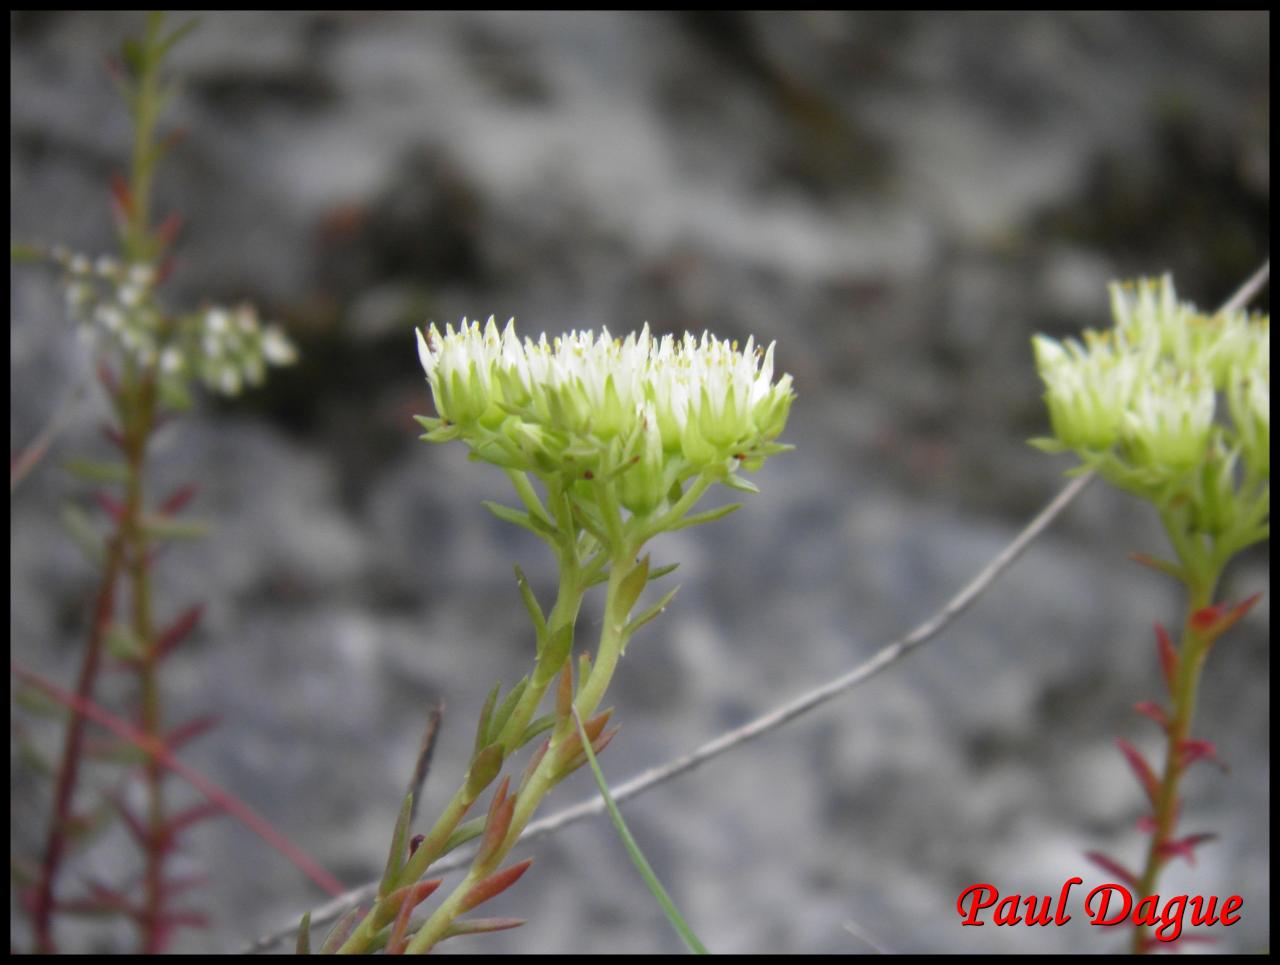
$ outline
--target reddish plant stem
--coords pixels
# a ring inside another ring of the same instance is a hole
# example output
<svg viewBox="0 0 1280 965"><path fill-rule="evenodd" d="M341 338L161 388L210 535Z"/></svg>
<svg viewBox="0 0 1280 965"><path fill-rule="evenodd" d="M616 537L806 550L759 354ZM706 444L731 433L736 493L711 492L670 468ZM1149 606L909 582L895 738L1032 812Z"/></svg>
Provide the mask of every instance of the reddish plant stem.
<svg viewBox="0 0 1280 965"><path fill-rule="evenodd" d="M211 780L178 759L162 739L149 735L109 712L90 700L65 690L37 675L12 663L10 673L36 687L60 703L76 710L80 715L104 727L140 749L179 776L229 815L238 820L284 856L331 897L338 897L346 891L339 881L243 802Z"/></svg>
<svg viewBox="0 0 1280 965"><path fill-rule="evenodd" d="M55 784L54 805L40 876L33 904L33 926L36 953L55 953L56 947L53 936L54 891L57 876L67 845L66 831L71 819L71 806L78 777L83 748L86 718L77 704L90 701L98 673L103 645L113 618L115 592L123 561L123 552L119 535L109 539L106 562L95 605L89 640L81 667L76 690L77 703L68 703L70 715Z"/></svg>
<svg viewBox="0 0 1280 965"><path fill-rule="evenodd" d="M128 549L128 574L131 587L131 621L134 638L142 644L142 659L137 664L141 696L139 719L144 733L154 740L160 738L162 721L157 652L152 611L149 572L150 545L144 524L144 480L146 449L154 425L155 407L155 385L153 372L145 371L132 371L125 383L130 390L124 435L127 476L122 532ZM168 850L163 790L164 768L153 756L145 764L148 833L145 840L144 902L138 920L142 953L155 954L162 951L165 938L171 931L164 922L164 863Z"/></svg>
<svg viewBox="0 0 1280 965"><path fill-rule="evenodd" d="M1211 603L1215 580L1189 584L1190 596L1178 654L1178 672L1171 690L1172 706L1167 731L1167 745L1164 765L1155 802L1154 825L1145 866L1139 880L1136 901L1156 892L1159 876L1170 855L1167 846L1173 839L1179 812L1178 785L1188 766L1183 759L1181 748L1189 736L1194 713L1200 675L1211 641L1194 626L1192 616ZM1137 925L1134 929L1131 949L1136 955L1149 952L1152 944L1147 926Z"/></svg>

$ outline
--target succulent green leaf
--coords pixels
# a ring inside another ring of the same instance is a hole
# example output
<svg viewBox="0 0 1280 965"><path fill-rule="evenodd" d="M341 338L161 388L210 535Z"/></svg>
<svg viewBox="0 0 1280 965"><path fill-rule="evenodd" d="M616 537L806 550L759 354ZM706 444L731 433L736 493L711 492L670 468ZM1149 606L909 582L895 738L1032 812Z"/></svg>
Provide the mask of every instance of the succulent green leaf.
<svg viewBox="0 0 1280 965"><path fill-rule="evenodd" d="M647 553L627 574L619 584L616 601L619 613L624 615L629 613L643 591L648 579L650 564L650 557Z"/></svg>
<svg viewBox="0 0 1280 965"><path fill-rule="evenodd" d="M650 570L648 580L652 582L675 571L678 567L680 563L674 563Z"/></svg>
<svg viewBox="0 0 1280 965"><path fill-rule="evenodd" d="M488 815L477 817L458 826L449 837L441 851L441 856L445 855L466 843L482 835L484 830Z"/></svg>
<svg viewBox="0 0 1280 965"><path fill-rule="evenodd" d="M494 713L492 722L489 729L488 741L496 741L501 734L529 683L529 678L526 674L513 688Z"/></svg>
<svg viewBox="0 0 1280 965"><path fill-rule="evenodd" d="M149 537L157 539L193 539L205 536L209 531L209 524L202 521L191 521L177 520L169 517L149 516L143 519L142 524L144 530Z"/></svg>
<svg viewBox="0 0 1280 965"><path fill-rule="evenodd" d="M146 648L144 644L130 628L122 624L117 623L112 626L108 632L104 641L104 645L108 653L119 660L126 661L138 660L144 656Z"/></svg>
<svg viewBox="0 0 1280 965"><path fill-rule="evenodd" d="M756 485L736 474L730 473L723 480L724 484L730 488L741 491L754 494L758 494L761 490Z"/></svg>
<svg viewBox="0 0 1280 965"><path fill-rule="evenodd" d="M546 714L536 719L528 725L516 743L517 749L526 745L542 733L550 729L554 726L556 718L554 714Z"/></svg>
<svg viewBox="0 0 1280 965"><path fill-rule="evenodd" d="M493 713L501 687L501 680L493 686L482 708L477 729L473 757L477 756L488 742L488 736Z"/></svg>
<svg viewBox="0 0 1280 965"><path fill-rule="evenodd" d="M79 458L69 460L63 464L63 468L72 475L84 480L95 483L123 483L127 481L128 475L128 468L122 463L98 461Z"/></svg>
<svg viewBox="0 0 1280 965"><path fill-rule="evenodd" d="M665 610L680 588L678 584L662 597L658 602L628 623L623 634L624 640L622 652L625 653L626 646L633 634Z"/></svg>
<svg viewBox="0 0 1280 965"><path fill-rule="evenodd" d="M310 940L310 928L311 912L307 911L302 917L299 926L296 943L296 954L301 955L307 955L311 954Z"/></svg>
<svg viewBox="0 0 1280 965"><path fill-rule="evenodd" d="M517 582L524 604L534 624L537 642L537 650L539 657L545 642L547 628L544 614L520 566L516 564L514 568Z"/></svg>
<svg viewBox="0 0 1280 965"><path fill-rule="evenodd" d="M534 680L535 687L542 687L549 683L561 669L572 649L574 636L574 627L572 623L562 625L550 634L535 671Z"/></svg>
<svg viewBox="0 0 1280 965"><path fill-rule="evenodd" d="M500 771L504 760L504 752L501 744L494 743L485 747L474 759L465 779L465 797L468 802L473 802L496 777Z"/></svg>
<svg viewBox="0 0 1280 965"><path fill-rule="evenodd" d="M685 517L670 527L672 531L692 526L699 525L720 519L741 508L743 504L739 503L733 503ZM739 478L732 476L728 478Z"/></svg>
<svg viewBox="0 0 1280 965"><path fill-rule="evenodd" d="M62 509L61 518L64 527L92 562L100 564L105 560L105 540L88 515L78 506L69 503Z"/></svg>
<svg viewBox="0 0 1280 965"><path fill-rule="evenodd" d="M544 523L529 514L486 499L482 504L498 518L526 529L544 539L554 535L553 531Z"/></svg>
<svg viewBox="0 0 1280 965"><path fill-rule="evenodd" d="M378 897L383 899L394 887L394 883L406 859L409 829L413 808L414 794L411 792L406 795L396 821L384 873L379 886Z"/></svg>

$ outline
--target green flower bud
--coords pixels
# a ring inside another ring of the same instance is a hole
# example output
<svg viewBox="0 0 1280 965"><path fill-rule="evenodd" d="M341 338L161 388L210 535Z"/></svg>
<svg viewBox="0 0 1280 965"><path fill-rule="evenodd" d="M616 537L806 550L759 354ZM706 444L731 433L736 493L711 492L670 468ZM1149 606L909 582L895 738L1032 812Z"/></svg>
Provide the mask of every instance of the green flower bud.
<svg viewBox="0 0 1280 965"><path fill-rule="evenodd" d="M1115 328L1101 332L1085 330L1082 341L1034 337L1033 347L1054 437L1032 441L1048 451L1072 450L1113 484L1147 498L1163 509L1185 509L1197 532L1249 541L1253 527L1265 525L1269 504L1269 317L1233 312L1207 316L1177 298L1168 276L1110 287ZM1224 410L1230 413L1229 423L1219 417Z"/></svg>

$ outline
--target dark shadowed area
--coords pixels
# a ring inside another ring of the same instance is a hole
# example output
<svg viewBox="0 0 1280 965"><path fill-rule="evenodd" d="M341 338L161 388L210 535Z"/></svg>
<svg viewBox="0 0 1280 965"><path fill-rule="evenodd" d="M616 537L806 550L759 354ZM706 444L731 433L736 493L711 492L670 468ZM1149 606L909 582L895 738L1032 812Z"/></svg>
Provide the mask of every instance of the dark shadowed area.
<svg viewBox="0 0 1280 965"><path fill-rule="evenodd" d="M1059 490L1070 461L1026 446L1047 427L1028 339L1106 324L1108 280L1171 271L1181 294L1207 308L1222 302L1269 254L1269 14L386 13L208 13L170 59L181 88L166 119L188 133L158 175L158 214L178 209L187 222L166 296L174 305L250 300L289 329L302 360L234 402L209 399L165 429L154 448L155 492L198 479L194 513L215 523L207 539L171 548L157 574L160 618L207 602L201 631L166 668L167 717L222 716L183 758L240 796L352 886L377 877L430 704L448 703L420 823L434 816L460 780L486 691L526 672L533 643L511 570L518 561L545 602L554 594L553 560L540 542L488 515L480 499L511 500L501 471L468 461L462 446L419 443L411 414L432 411L412 332L422 322L513 316L524 335L583 328L687 330L770 343L799 392L785 436L798 449L768 462L743 512L657 541L654 564L679 561L680 595L630 648L608 701L623 728L600 762L617 783L849 669L938 607ZM892 952L1117 951L1126 937L1086 923L1079 897L1066 928L960 928L956 896L975 881L1025 895L1055 895L1070 876L1104 880L1082 852L1101 849L1138 865L1143 797L1113 742L1118 735L1153 753L1161 737L1132 704L1161 697L1151 622L1177 622L1182 602L1169 582L1125 557L1166 546L1148 507L1096 483L975 608L924 649L838 702L626 804L623 810L656 872L713 952L867 953L869 939ZM113 251L107 182L128 159L131 128L103 66L141 14L11 13L11 240ZM1215 741L1230 771L1201 767L1188 776L1182 828L1220 837L1165 873L1167 894L1242 895L1243 920L1212 931L1222 952L1269 947L1269 597L1211 654L1196 735ZM530 919L522 930L449 942L453 952L674 952L682 949L603 817L514 852L537 859L528 876L486 912ZM66 685L75 675L96 575L58 524L63 505L88 499L59 462L106 452L97 428L104 401L92 392L53 452L11 498L12 657ZM323 900L301 873L227 819L193 832L176 870L212 876L184 902L211 915L209 931L182 931L177 951L233 952ZM11 269L11 454L22 449L90 368L50 271L20 264ZM11 758L11 850L35 854L49 807L50 782L16 752ZM100 839L66 880L128 878L137 850L123 832ZM131 928L66 920L58 934L67 949L129 949ZM1232 569L1223 593L1234 600L1270 587L1266 546ZM555 792L543 813L595 793L582 773ZM57 730L12 711L23 733L51 751ZM600 600L588 600L579 639L596 634ZM123 707L126 681L115 678L98 698ZM11 898L14 947L26 947L26 926ZM175 779L173 801L197 800Z"/></svg>

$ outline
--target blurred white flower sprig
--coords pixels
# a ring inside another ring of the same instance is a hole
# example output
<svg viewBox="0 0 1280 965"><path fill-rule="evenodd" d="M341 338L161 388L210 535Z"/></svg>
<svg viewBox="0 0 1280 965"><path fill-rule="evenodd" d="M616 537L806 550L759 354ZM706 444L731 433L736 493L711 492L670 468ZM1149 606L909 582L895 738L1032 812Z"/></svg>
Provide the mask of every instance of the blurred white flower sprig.
<svg viewBox="0 0 1280 965"><path fill-rule="evenodd" d="M84 340L92 346L105 341L142 370L156 370L161 397L174 409L189 406L188 383L197 378L210 390L228 396L238 395L244 387L262 385L268 366L285 366L297 361L297 349L278 324L262 325L255 308L245 303L233 308L212 306L185 313L165 314L157 305L155 295L160 273L154 265L145 262L129 264L107 255L92 259L57 245L49 251L49 258L62 269L66 305Z"/></svg>

